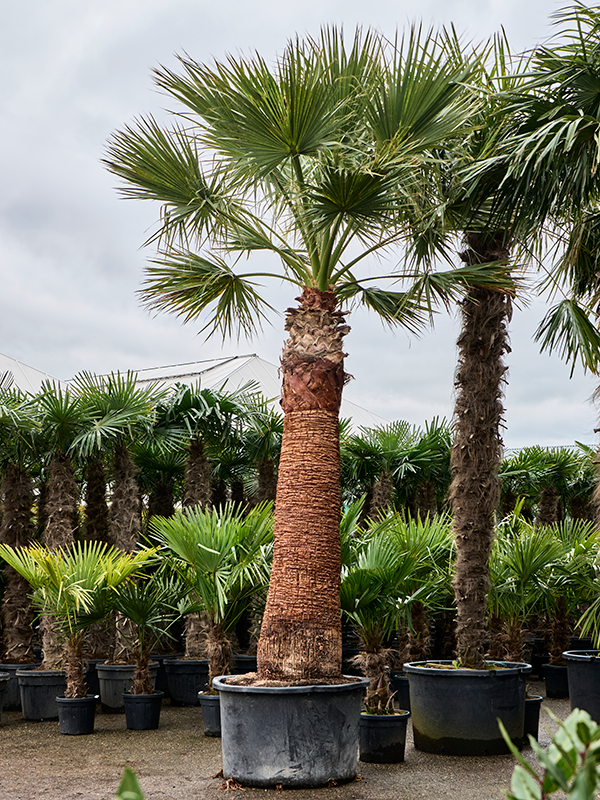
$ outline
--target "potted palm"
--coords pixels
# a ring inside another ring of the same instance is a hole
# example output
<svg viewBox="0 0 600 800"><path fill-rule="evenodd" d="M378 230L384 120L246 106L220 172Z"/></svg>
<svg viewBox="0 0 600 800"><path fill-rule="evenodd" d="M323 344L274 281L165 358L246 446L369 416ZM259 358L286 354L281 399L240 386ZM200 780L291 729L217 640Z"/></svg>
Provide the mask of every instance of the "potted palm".
<svg viewBox="0 0 600 800"><path fill-rule="evenodd" d="M125 619L131 621L133 634L127 642L135 658L131 690L122 693L127 728L135 730L155 729L159 726L161 704L164 692L155 690L152 684L150 673L151 653L161 639L169 635L169 630L179 617L178 604L183 594L182 586L174 576L168 577L164 568L149 575L141 574L134 579L123 583L111 592L110 605ZM127 637L129 629L124 625L123 635Z"/></svg>
<svg viewBox="0 0 600 800"><path fill-rule="evenodd" d="M219 696L215 690L214 678L232 673L232 657L231 636L240 617L252 596L268 583L268 562L266 557L272 538L272 510L270 502L255 507L246 515L230 505L209 511L191 508L177 513L171 518L154 518L150 526L156 541L163 546L187 591L187 599L182 613L194 612L203 614L206 622L206 648L208 655L208 685L198 684L194 686L196 701L202 705L205 731L208 735L219 735L218 706ZM185 666L185 658L175 662L178 670Z"/></svg>
<svg viewBox="0 0 600 800"><path fill-rule="evenodd" d="M390 648L386 646L395 628L397 612L399 590L406 564L400 556L386 532L380 531L358 547L355 564L342 570L341 597L342 612L354 626L359 635L360 653L353 659L369 682L359 725L359 757L361 761L384 763L403 761L407 723L410 713L407 709L396 710L393 703L394 693L390 688L389 674Z"/></svg>
<svg viewBox="0 0 600 800"><path fill-rule="evenodd" d="M56 697L61 732L67 734L85 734L93 732L95 708L97 696L88 694L85 679L83 650L85 634L91 624L104 618L108 610L107 599L110 591L139 570L156 552L152 549L134 554L125 554L103 543L95 542L74 543L70 548L58 548L53 551L42 545L34 545L24 548L13 548L7 545L0 545L0 556L29 582L33 590L32 599L41 614L51 615L55 629L65 644L66 658L66 687L63 697Z"/></svg>

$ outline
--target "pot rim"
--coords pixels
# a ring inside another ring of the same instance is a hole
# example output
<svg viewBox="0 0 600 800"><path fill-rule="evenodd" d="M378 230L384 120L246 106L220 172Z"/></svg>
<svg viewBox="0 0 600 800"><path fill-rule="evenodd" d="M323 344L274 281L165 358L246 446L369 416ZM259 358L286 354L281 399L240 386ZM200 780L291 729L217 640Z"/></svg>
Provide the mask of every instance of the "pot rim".
<svg viewBox="0 0 600 800"><path fill-rule="evenodd" d="M89 694L82 698L67 698L63 696L57 696L56 700L58 704L82 704L94 702L94 704L98 702L101 697L97 694Z"/></svg>
<svg viewBox="0 0 600 800"><path fill-rule="evenodd" d="M493 669L474 670L461 668L442 670L425 666L428 664L451 665L455 662L451 660L431 659L426 661L410 662L404 664L404 669L408 674L433 675L444 675L457 677L468 676L484 678L490 676L508 676L520 673L527 674L531 672L532 667L529 663L523 662L512 662L496 660L491 660L485 663L491 664L495 664L503 668L499 670Z"/></svg>
<svg viewBox="0 0 600 800"><path fill-rule="evenodd" d="M130 702L142 702L147 699L156 698L164 698L164 692L159 690L150 693L136 694L129 692L123 692L122 695L124 700L126 699Z"/></svg>
<svg viewBox="0 0 600 800"><path fill-rule="evenodd" d="M407 710L403 709L399 709L392 714L386 714L382 715L372 714L362 711L361 710L360 715L361 719L375 719L384 721L402 719L407 719L411 716L411 712Z"/></svg>
<svg viewBox="0 0 600 800"><path fill-rule="evenodd" d="M592 662L600 658L600 650L592 648L582 650L571 650L565 651L561 654L565 660Z"/></svg>
<svg viewBox="0 0 600 800"><path fill-rule="evenodd" d="M352 683L336 684L313 684L298 686L244 686L226 683L227 678L235 678L240 676L230 675L225 675L213 678L213 688L223 692L235 692L257 694L291 694L334 693L342 693L352 691L358 688L362 691L368 687L370 683L369 679L353 676L344 676L352 679Z"/></svg>

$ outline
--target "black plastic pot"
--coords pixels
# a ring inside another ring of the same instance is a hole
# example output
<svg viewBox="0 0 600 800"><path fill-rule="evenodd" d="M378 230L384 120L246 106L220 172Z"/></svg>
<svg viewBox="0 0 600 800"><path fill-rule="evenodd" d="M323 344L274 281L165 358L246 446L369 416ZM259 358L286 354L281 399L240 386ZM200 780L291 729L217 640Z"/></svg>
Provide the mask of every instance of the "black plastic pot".
<svg viewBox="0 0 600 800"><path fill-rule="evenodd" d="M523 741L526 683L526 675L532 670L529 664L517 662L488 662L498 667L480 670L454 669L450 660L434 662L446 668L427 666L433 662L414 662L403 665L409 677L412 721L415 748L427 752L454 755L467 755L471 756L504 754L510 752L499 730L497 720L501 720L515 746L522 747Z"/></svg>
<svg viewBox="0 0 600 800"><path fill-rule="evenodd" d="M571 709L577 708L587 711L596 723L600 723L600 651L591 649L580 651L565 651L563 656L567 663L568 687L571 705Z"/></svg>
<svg viewBox="0 0 600 800"><path fill-rule="evenodd" d="M326 785L331 781L344 782L354 779L357 767L359 718L363 695L369 682L363 678L347 684L273 687L257 686L236 686L227 682L232 676L213 678L213 687L220 692L223 766L224 777L248 786L265 787L280 785L284 787L313 787Z"/></svg>
<svg viewBox="0 0 600 800"><path fill-rule="evenodd" d="M240 653L236 653L233 657L233 674L245 674L251 672L256 672L257 668L257 658L258 657Z"/></svg>
<svg viewBox="0 0 600 800"><path fill-rule="evenodd" d="M151 656L152 660L157 662L159 664L157 673L155 690L164 692L164 698L170 698L167 679L166 670L164 663L165 659L178 659L182 657L183 653L156 654L152 652Z"/></svg>
<svg viewBox="0 0 600 800"><path fill-rule="evenodd" d="M540 680L544 680L544 666L549 662L550 656L547 654L534 652L532 656L531 662L532 668L532 675L537 676Z"/></svg>
<svg viewBox="0 0 600 800"><path fill-rule="evenodd" d="M21 711L21 699L18 679L16 674L17 670L27 670L36 668L39 664L0 664L0 671L9 674L9 680L4 692L4 703L3 707L4 711Z"/></svg>
<svg viewBox="0 0 600 800"><path fill-rule="evenodd" d="M153 730L159 727L161 707L164 693L160 691L149 694L134 694L123 692L123 702L127 729L134 730Z"/></svg>
<svg viewBox="0 0 600 800"><path fill-rule="evenodd" d="M543 699L541 695L526 696L525 703L524 731L523 743L526 747L529 743L529 734L537 741L538 739L540 711L541 705Z"/></svg>
<svg viewBox="0 0 600 800"><path fill-rule="evenodd" d="M56 701L58 708L58 712L60 732L67 735L83 735L92 734L94 730L94 726L96 706L99 696L93 694L89 694L84 698L74 698L56 697Z"/></svg>
<svg viewBox="0 0 600 800"><path fill-rule="evenodd" d="M549 698L565 698L569 696L569 688L567 670L567 666L545 664L543 668L546 690L546 696Z"/></svg>
<svg viewBox="0 0 600 800"><path fill-rule="evenodd" d="M178 706L199 706L198 693L208 689L208 659L164 659L168 689L171 699L171 705Z"/></svg>
<svg viewBox="0 0 600 800"><path fill-rule="evenodd" d="M56 698L64 694L66 687L65 670L41 670L19 669L15 672L19 682L23 718L27 720L57 720L59 716L58 706Z"/></svg>
<svg viewBox="0 0 600 800"><path fill-rule="evenodd" d="M361 712L359 724L359 757L360 761L371 763L398 763L404 761L407 723L411 713L404 710L396 714L379 716Z"/></svg>
<svg viewBox="0 0 600 800"><path fill-rule="evenodd" d="M202 710L202 714L204 731L204 735L214 737L221 737L221 724L220 701L219 695L212 695L199 692L198 699Z"/></svg>
<svg viewBox="0 0 600 800"><path fill-rule="evenodd" d="M1 718L3 706L5 692L9 682L10 678L10 674L7 672L0 672L0 721L1 723Z"/></svg>
<svg viewBox="0 0 600 800"><path fill-rule="evenodd" d="M395 694L393 698L399 709L409 711L411 710L410 701L410 692L408 676L402 671L391 671L390 676L390 687Z"/></svg>
<svg viewBox="0 0 600 800"><path fill-rule="evenodd" d="M85 677L88 693L91 695L100 695L100 690L97 669L97 665L105 662L106 658L102 659L85 659L86 670Z"/></svg>
<svg viewBox="0 0 600 800"><path fill-rule="evenodd" d="M99 682L101 705L104 713L124 713L125 709L123 701L123 693L132 692L135 669L135 665L122 665L101 663L96 666ZM158 662L150 662L150 682L153 689L155 688Z"/></svg>

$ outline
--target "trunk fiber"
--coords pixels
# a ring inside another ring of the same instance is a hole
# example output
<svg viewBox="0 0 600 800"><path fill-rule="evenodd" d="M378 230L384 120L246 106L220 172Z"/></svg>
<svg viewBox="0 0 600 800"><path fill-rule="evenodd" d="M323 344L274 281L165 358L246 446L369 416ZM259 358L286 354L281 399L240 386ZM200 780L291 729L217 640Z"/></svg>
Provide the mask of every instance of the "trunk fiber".
<svg viewBox="0 0 600 800"><path fill-rule="evenodd" d="M339 413L344 377L342 342L349 329L337 307L333 292L304 289L299 308L288 309L286 324L289 335L282 353L281 366L283 377L282 405L285 416L275 509L275 543L270 585L257 653L259 678L289 682L337 679L341 674L340 563L340 482Z"/></svg>

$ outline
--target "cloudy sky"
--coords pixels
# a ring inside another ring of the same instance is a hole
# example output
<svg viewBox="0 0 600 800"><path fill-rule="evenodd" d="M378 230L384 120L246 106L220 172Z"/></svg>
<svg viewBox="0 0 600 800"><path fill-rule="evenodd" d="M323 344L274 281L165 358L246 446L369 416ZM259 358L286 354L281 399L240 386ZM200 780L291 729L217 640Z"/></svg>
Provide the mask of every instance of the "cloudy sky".
<svg viewBox="0 0 600 800"><path fill-rule="evenodd" d="M251 351L276 364L283 340L281 316L254 342L203 341L194 325L183 326L175 317L149 315L135 299L143 266L150 253L139 248L157 217L157 206L118 199L114 178L103 169L101 160L109 135L141 113L160 115L167 102L153 87L150 72L157 64L175 68L175 54L186 52L199 61L255 50L270 59L296 34L316 34L323 23L372 26L389 36L413 19L416 9L425 24L453 24L466 39L484 40L504 26L514 51L528 49L551 34L550 14L565 4L566 0L353 0L306 0L302 4L269 0L87 0L22 0L4 7L0 38L0 67L3 78L0 96L0 271L0 352L65 380L84 368L101 374L112 370L141 369ZM390 420L403 418L419 425L435 416L451 416L457 320L441 314L433 331L417 339L385 330L376 319L358 311L350 317L347 369L355 378L346 389L347 398ZM506 393L507 447L595 442L596 413L589 401L596 381L578 371L573 378L557 358L541 355L530 337L543 313L543 305L538 301L515 313L511 327L510 383ZM293 292L277 287L271 296L282 310L293 302Z"/></svg>

